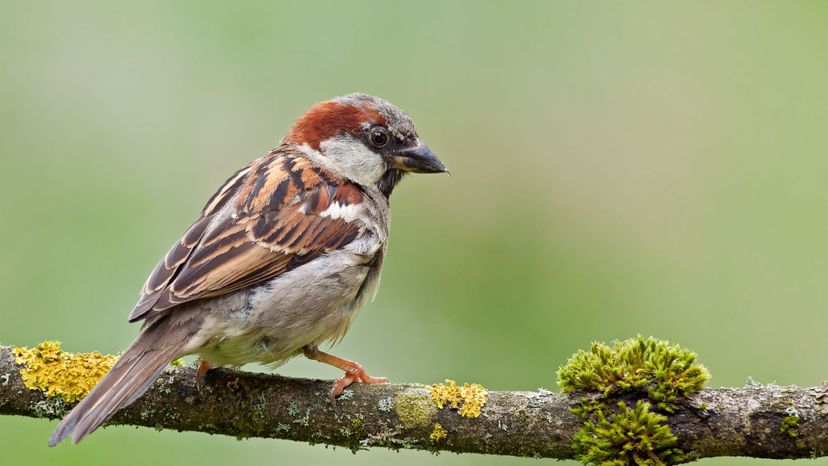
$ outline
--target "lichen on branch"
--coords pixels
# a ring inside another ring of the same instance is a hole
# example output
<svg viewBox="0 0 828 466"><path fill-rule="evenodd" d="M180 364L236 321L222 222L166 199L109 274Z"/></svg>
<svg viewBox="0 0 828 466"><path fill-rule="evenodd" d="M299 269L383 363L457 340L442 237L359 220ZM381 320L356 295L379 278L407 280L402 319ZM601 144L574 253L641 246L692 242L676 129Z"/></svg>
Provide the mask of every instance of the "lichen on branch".
<svg viewBox="0 0 828 466"><path fill-rule="evenodd" d="M20 375L25 386L30 389L38 389L44 391L48 397L59 396L65 403L72 403L77 402L84 398L113 366L118 357L97 352L83 353L73 353L62 351L60 342L54 341L45 341L33 348L17 347L12 350L15 357L15 363L22 366L20 370Z"/></svg>
<svg viewBox="0 0 828 466"><path fill-rule="evenodd" d="M471 383L462 386L448 382L434 386L413 384L352 385L338 401L336 411L327 400L330 381L307 380L221 369L209 371L200 390L193 385L195 367L168 367L143 397L113 417L107 425L130 425L242 437L276 438L345 447L355 451L375 447L582 460L597 463L625 460L668 463L714 456L748 456L768 458L810 458L828 453L828 391L823 387L803 388L753 384L741 388L703 389L696 393L678 389L676 397L660 400L671 404L672 413L657 409L649 395L654 392L635 382L636 390L621 390L623 384L594 379L605 388L598 392L573 391L559 394L542 389L535 391L490 391ZM17 351L18 365L13 348L0 346L0 414L53 419L61 417L71 406L51 383L32 376L28 363L44 359L61 365L64 356L78 363L78 359L47 344L39 349ZM678 364L661 364L672 374L699 375L685 357L677 357ZM629 354L670 355L658 344ZM481 407L478 417L462 416L460 411L467 405ZM80 358L103 370L108 360L103 354L99 367L84 355ZM621 375L625 372L598 367L601 372ZM620 356L601 351L609 362ZM648 367L630 360L628 367ZM432 396L444 401L441 409ZM603 396L607 386L612 386L608 397ZM578 359L592 364L587 356ZM581 433L589 436L576 442Z"/></svg>
<svg viewBox="0 0 828 466"><path fill-rule="evenodd" d="M447 405L453 409L457 409L459 414L464 417L471 418L476 418L480 416L482 407L485 406L488 396L488 392L482 385L474 383L472 384L466 383L462 386L458 386L455 381L446 378L445 383L439 384L434 384L430 386L431 399L439 410Z"/></svg>

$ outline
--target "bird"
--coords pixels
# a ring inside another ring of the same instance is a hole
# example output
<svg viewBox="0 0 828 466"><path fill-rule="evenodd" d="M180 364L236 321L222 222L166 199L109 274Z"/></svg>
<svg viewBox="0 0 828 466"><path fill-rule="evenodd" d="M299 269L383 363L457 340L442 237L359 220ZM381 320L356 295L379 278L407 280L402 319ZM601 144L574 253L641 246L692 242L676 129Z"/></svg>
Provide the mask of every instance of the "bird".
<svg viewBox="0 0 828 466"><path fill-rule="evenodd" d="M195 221L152 270L129 317L129 322L142 322L140 333L91 392L61 420L48 441L52 447L70 436L76 444L114 414L141 397L169 363L185 355L199 355L196 383L212 367L237 367L254 362L275 367L298 355L343 369L344 375L333 382L329 396L332 401L351 383L387 383L386 378L370 376L360 364L319 350L320 344L341 340L361 307L375 296L388 243L390 214L389 198L396 185L409 173L445 173L446 167L421 139L407 114L386 100L366 94L354 93L317 103L301 116L276 148L234 173L210 198Z"/></svg>

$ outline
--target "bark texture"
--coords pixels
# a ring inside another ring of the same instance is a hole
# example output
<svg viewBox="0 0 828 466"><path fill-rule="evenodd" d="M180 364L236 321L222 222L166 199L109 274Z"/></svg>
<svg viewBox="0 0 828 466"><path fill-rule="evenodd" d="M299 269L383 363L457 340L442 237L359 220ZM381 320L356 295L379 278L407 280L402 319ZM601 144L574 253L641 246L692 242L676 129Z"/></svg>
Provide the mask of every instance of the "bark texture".
<svg viewBox="0 0 828 466"><path fill-rule="evenodd" d="M142 398L110 420L109 425L129 425L234 436L276 438L341 446L356 450L372 447L403 448L566 459L576 458L571 440L583 422L569 411L586 395L566 395L547 392L491 392L479 418L462 418L456 409L438 409L432 401L428 386L414 384L354 385L339 399L335 410L327 399L331 381L298 379L226 370L211 370L199 391L194 386L195 369L186 367L169 367ZM720 456L746 456L766 458L807 458L824 456L828 450L828 398L823 387L803 388L756 384L741 388L707 389L678 403L676 412L668 417L669 426L691 459ZM59 399L25 387L10 347L0 346L0 414L57 419L72 407Z"/></svg>

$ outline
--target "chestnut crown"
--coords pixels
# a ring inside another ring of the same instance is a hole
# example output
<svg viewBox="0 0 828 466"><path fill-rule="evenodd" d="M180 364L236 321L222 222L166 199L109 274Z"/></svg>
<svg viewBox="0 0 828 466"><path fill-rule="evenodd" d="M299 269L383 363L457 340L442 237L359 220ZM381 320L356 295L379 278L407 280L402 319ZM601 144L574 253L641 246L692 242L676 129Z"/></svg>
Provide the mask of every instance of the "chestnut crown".
<svg viewBox="0 0 828 466"><path fill-rule="evenodd" d="M359 93L353 93L316 104L296 122L284 141L301 147L311 158L342 176L364 185L380 183L392 176L397 182L404 172L429 173L446 172L445 167L422 141L408 115L388 101L381 98Z"/></svg>

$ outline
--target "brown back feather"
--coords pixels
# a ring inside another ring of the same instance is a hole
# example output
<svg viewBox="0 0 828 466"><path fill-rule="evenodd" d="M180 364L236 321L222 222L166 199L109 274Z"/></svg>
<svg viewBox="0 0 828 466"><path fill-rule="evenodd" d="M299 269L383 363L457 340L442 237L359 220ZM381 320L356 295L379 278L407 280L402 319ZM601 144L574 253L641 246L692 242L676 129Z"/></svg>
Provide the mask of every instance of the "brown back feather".
<svg viewBox="0 0 828 466"><path fill-rule="evenodd" d="M203 298L219 296L273 278L326 252L332 251L352 241L362 231L363 225L340 218L323 217L319 214L335 203L344 206L362 202L364 193L355 185L337 178L284 146L230 177L208 203L201 216L171 249L149 277L138 302L128 318L133 322L168 310L184 303ZM219 219L218 215L232 201L236 215Z"/></svg>

